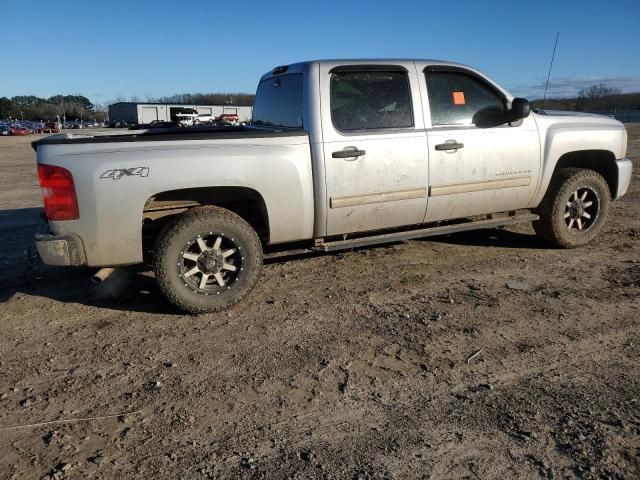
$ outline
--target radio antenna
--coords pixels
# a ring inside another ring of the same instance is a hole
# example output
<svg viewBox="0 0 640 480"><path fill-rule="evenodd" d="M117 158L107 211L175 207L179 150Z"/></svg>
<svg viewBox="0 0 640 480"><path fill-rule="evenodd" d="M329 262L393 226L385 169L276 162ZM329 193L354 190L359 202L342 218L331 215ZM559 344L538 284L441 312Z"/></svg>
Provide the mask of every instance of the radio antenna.
<svg viewBox="0 0 640 480"><path fill-rule="evenodd" d="M551 72L555 56L557 46L559 37L559 30L557 33L553 51L552 55L546 83L544 92L543 99L542 109L544 110L546 98L547 91L549 83L550 77Z"/></svg>

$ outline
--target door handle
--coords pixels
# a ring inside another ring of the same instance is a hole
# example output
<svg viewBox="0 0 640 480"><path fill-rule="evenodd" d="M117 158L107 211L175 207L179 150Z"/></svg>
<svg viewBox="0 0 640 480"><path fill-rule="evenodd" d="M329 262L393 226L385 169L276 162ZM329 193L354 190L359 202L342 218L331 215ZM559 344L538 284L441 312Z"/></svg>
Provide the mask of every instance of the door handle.
<svg viewBox="0 0 640 480"><path fill-rule="evenodd" d="M459 143L454 140L452 141L448 141L444 143L435 145L435 150L440 151L444 151L457 150L464 147L464 143Z"/></svg>
<svg viewBox="0 0 640 480"><path fill-rule="evenodd" d="M359 150L354 147L346 147L345 149L331 153L333 158L343 158L341 159L349 158L353 158L365 155L367 153L363 150Z"/></svg>

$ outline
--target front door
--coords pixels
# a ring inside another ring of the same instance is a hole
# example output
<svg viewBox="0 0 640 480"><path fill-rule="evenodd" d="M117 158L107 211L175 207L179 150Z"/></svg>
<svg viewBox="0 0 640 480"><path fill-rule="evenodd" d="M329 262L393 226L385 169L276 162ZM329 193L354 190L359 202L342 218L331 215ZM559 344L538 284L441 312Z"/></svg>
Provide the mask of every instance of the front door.
<svg viewBox="0 0 640 480"><path fill-rule="evenodd" d="M427 129L430 163L430 192L429 205L425 219L426 222L518 209L527 207L535 192L540 171L540 151L538 131L534 120L530 117L511 124L501 123L508 105L505 96L481 77L461 69L449 70L445 68L427 69L423 72L426 83L432 127Z"/></svg>
<svg viewBox="0 0 640 480"><path fill-rule="evenodd" d="M426 136L424 129L415 69L411 61L406 65L376 65L324 66L320 73L323 98L329 98L329 102L323 102L324 163L327 193L327 235L331 235L394 227L421 223L426 212L428 164Z"/></svg>

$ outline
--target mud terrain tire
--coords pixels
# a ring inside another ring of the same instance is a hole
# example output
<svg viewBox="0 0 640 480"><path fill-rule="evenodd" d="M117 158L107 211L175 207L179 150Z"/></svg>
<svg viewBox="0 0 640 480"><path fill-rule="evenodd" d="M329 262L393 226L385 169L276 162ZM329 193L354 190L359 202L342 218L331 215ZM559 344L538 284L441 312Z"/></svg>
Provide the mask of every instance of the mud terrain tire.
<svg viewBox="0 0 640 480"><path fill-rule="evenodd" d="M249 223L231 211L218 207L206 206L191 209L183 213L167 226L157 239L154 256L154 266L155 276L160 289L169 301L181 309L194 314L220 311L235 304L247 296L258 280L263 262L263 253L260 239Z"/></svg>
<svg viewBox="0 0 640 480"><path fill-rule="evenodd" d="M545 197L536 211L541 216L539 220L533 222L534 230L538 236L555 245L564 248L574 248L589 243L600 233L606 221L611 200L609 188L605 179L598 173L592 170L575 168L564 168L554 174Z"/></svg>

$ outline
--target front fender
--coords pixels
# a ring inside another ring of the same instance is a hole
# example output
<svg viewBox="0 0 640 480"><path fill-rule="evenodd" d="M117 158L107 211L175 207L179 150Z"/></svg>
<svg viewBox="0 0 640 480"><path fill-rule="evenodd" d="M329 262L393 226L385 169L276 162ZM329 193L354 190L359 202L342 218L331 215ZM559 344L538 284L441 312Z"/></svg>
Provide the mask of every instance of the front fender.
<svg viewBox="0 0 640 480"><path fill-rule="evenodd" d="M611 122L603 125L591 124L573 124L550 126L545 129L540 129L540 135L544 161L537 192L529 207L534 208L540 204L547 190L557 165L564 154L582 152L597 151L610 153L613 160L623 158L625 149L624 134L624 126L618 122Z"/></svg>

